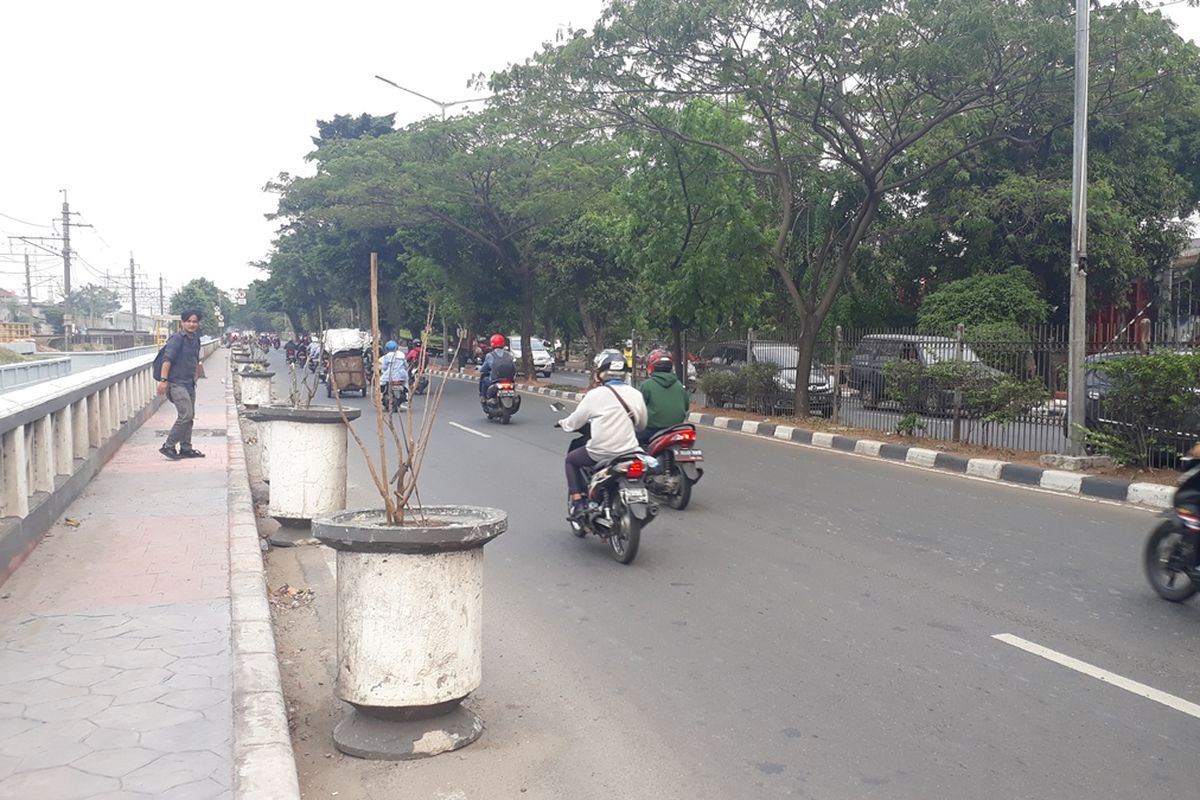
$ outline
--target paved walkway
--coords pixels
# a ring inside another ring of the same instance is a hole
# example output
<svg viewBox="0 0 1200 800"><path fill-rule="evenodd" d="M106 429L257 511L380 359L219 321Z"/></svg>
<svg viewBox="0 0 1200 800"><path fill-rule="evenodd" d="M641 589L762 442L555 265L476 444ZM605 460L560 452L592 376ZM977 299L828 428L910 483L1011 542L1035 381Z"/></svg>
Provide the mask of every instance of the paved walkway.
<svg viewBox="0 0 1200 800"><path fill-rule="evenodd" d="M0 592L0 797L39 800L225 798L232 796L232 662L230 648L229 542L225 387L226 351L220 349L205 363L210 378L199 383L194 445L208 457L170 462L156 451L175 417L174 407L166 403L117 453L65 515L80 526L56 525Z"/></svg>

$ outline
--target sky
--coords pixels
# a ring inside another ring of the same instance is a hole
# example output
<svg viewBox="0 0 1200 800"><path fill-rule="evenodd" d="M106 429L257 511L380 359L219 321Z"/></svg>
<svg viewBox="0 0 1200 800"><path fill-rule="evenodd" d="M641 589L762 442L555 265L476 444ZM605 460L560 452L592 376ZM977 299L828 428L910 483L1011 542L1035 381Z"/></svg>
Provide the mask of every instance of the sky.
<svg viewBox="0 0 1200 800"><path fill-rule="evenodd" d="M59 236L64 189L72 212L73 288L88 283L108 284L129 294L129 259L134 258L140 310L156 306L161 275L167 294L195 277L207 277L228 292L266 275L249 265L269 254L275 224L264 219L276 202L262 187L280 173L305 174L317 120L344 114L395 114L398 127L439 112L436 106L374 79L377 74L443 102L476 97L469 78L526 58L563 28L592 27L605 0L443 0L439 2L212 0L204 3L131 0L3 0L0 49L0 286L24 294L24 253L30 253L35 300L62 290L62 258L10 237ZM1200 43L1200 10L1178 3L1164 8L1184 37ZM50 239L39 244L56 251L61 243Z"/></svg>

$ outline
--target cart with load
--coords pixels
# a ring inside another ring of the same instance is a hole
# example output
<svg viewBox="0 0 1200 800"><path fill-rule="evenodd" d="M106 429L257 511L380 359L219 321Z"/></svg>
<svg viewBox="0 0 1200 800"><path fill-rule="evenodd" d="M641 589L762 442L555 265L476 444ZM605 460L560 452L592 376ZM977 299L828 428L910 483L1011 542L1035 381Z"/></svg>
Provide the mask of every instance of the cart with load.
<svg viewBox="0 0 1200 800"><path fill-rule="evenodd" d="M322 367L325 377L327 396L332 398L335 392L360 391L363 397L366 397L371 377L366 365L365 356L367 340L363 333L356 329L332 329L325 332L322 338L323 362Z"/></svg>

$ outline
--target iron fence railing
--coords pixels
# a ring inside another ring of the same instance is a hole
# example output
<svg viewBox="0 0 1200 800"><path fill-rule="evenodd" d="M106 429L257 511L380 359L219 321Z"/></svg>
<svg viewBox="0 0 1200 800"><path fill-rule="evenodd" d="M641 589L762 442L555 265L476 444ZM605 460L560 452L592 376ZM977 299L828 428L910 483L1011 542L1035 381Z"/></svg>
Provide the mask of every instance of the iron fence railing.
<svg viewBox="0 0 1200 800"><path fill-rule="evenodd" d="M1022 329L1009 325L989 325L937 335L910 329L837 329L833 335L819 337L814 344L813 368L808 377L811 415L827 417L839 425L1010 450L1055 453L1069 452L1066 388L1067 384L1068 340L1065 325ZM723 341L706 344L697 354L701 391L708 405L783 416L792 415L801 339L790 332L744 331ZM1165 351L1191 352L1195 345L1176 328L1145 323L1121 329L1094 332L1088 347L1089 429L1106 416L1101 362ZM1197 387L1179 387L1181 392L1200 398Z"/></svg>

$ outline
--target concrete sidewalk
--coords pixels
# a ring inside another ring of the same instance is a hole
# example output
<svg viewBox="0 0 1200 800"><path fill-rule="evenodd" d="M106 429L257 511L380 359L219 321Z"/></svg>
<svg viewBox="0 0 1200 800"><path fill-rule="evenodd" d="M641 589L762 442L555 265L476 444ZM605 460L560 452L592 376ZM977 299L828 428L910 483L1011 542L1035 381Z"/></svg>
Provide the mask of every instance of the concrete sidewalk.
<svg viewBox="0 0 1200 800"><path fill-rule="evenodd" d="M157 450L175 418L175 408L167 403L121 448L0 591L0 798L158 798L224 798L233 796L234 748L234 655L231 646L230 543L231 461L245 483L240 441L227 442L226 350L219 350L205 362L209 378L198 383L194 446L207 454L205 459L166 460Z"/></svg>

